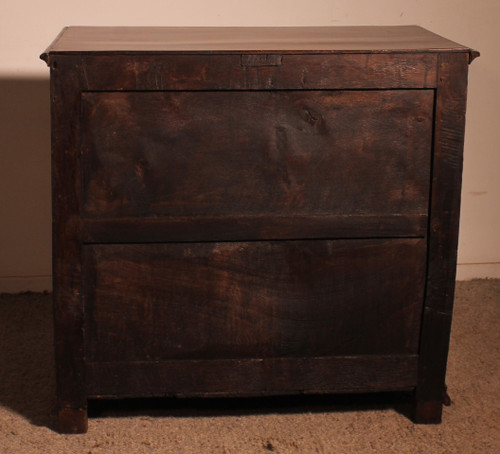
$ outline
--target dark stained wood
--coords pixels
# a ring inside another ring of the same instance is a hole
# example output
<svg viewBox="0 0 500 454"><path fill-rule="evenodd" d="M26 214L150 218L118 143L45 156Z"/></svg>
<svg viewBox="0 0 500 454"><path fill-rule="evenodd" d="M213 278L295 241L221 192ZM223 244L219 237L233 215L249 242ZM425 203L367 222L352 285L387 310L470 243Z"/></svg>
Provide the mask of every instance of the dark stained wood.
<svg viewBox="0 0 500 454"><path fill-rule="evenodd" d="M66 434L74 434L83 433L87 432L88 428L88 421L87 412L86 408L79 409L69 408L63 408L65 407L59 409L57 430L61 433Z"/></svg>
<svg viewBox="0 0 500 454"><path fill-rule="evenodd" d="M413 355L370 355L366 356L344 357L273 358L257 359L193 360L178 360L154 362L87 362L88 388L89 396L109 398L120 396L130 397L151 396L176 396L183 397L206 396L247 396L316 393L329 393L391 391L411 390L415 386L417 375L417 357Z"/></svg>
<svg viewBox="0 0 500 454"><path fill-rule="evenodd" d="M129 218L85 219L82 224L82 238L85 243L139 243L185 241L239 241L252 240L350 238L418 237L427 236L427 214L398 215L330 215L326 214L316 216L306 215L280 216L275 215L259 216L188 217L171 219L167 218Z"/></svg>
<svg viewBox="0 0 500 454"><path fill-rule="evenodd" d="M331 54L326 59L324 55L280 54L263 54L269 60L281 58L281 65L250 66L242 64L242 59L251 57L262 58L262 54L252 55L209 55L205 54L195 55L146 55L140 54L133 57L135 63L130 64L130 55L97 55L79 56L80 60L79 64L85 76L85 89L93 91L138 90L147 91L172 90L247 90L294 89L298 90L337 89L361 89L436 88L436 70L437 54L429 53L415 54L401 53L379 54L375 53L363 54L353 54ZM67 54L63 54L54 58L65 58Z"/></svg>
<svg viewBox="0 0 500 454"><path fill-rule="evenodd" d="M467 66L479 53L416 27L236 28L182 28L67 27L41 57L51 66L53 181L53 243L55 343L59 431L78 434L87 430L87 398L107 397L244 395L415 390L415 422L440 422L453 300L459 213Z"/></svg>
<svg viewBox="0 0 500 454"><path fill-rule="evenodd" d="M314 91L212 92L84 93L82 110L84 179L83 184L84 216L88 218L119 217L183 216L292 215L356 215L427 214L432 132L433 90L379 90L375 91Z"/></svg>
<svg viewBox="0 0 500 454"><path fill-rule="evenodd" d="M438 400L431 400L433 401L416 399L412 417L415 423L420 424L440 424L442 421L442 413L443 399L441 398Z"/></svg>
<svg viewBox="0 0 500 454"><path fill-rule="evenodd" d="M78 147L80 99L80 74L69 59L65 59L65 63L51 69L52 152L52 197L53 221L52 225L53 265L54 332L57 388L57 407L61 432L86 432L86 419L87 397L85 391L85 377L83 355L83 305L81 301L81 247L80 211L81 185Z"/></svg>
<svg viewBox="0 0 500 454"><path fill-rule="evenodd" d="M444 402L446 367L449 343L449 338L451 326L451 314L440 313L433 309L426 307L423 316L422 333L419 360L419 378L415 393L413 416L415 422L425 424L436 424L441 422L442 414L442 406Z"/></svg>
<svg viewBox="0 0 500 454"><path fill-rule="evenodd" d="M249 358L387 354L417 354L425 272L426 241L422 239L372 240L198 243L135 245L98 245L85 247L85 268L89 274L85 280L86 356L87 361L138 361L142 360ZM136 339L149 339L141 343ZM363 281L364 286L354 285Z"/></svg>
<svg viewBox="0 0 500 454"><path fill-rule="evenodd" d="M436 98L436 119L429 228L429 241L427 291L423 322L419 366L419 382L416 392L415 420L424 423L438 423L441 419L442 403L445 390L445 378L454 294L457 254L464 133L467 84L467 69L468 61L465 55L442 54L439 58L438 77L439 83Z"/></svg>

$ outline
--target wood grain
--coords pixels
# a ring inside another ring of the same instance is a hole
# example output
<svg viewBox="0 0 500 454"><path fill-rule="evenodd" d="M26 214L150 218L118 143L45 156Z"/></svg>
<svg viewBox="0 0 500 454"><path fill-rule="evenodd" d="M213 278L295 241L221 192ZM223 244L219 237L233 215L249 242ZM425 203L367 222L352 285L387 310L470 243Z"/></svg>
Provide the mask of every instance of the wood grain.
<svg viewBox="0 0 500 454"><path fill-rule="evenodd" d="M423 423L437 423L441 421L442 405L445 389L445 379L454 296L457 255L461 184L463 160L463 148L467 84L467 58L462 55L441 55L439 59L439 83L436 99L436 124L430 211L427 291L423 321L419 363L419 381L416 392L415 421Z"/></svg>
<svg viewBox="0 0 500 454"><path fill-rule="evenodd" d="M436 88L436 69L437 53L422 53L416 54L404 53L332 54L326 58L322 55L282 54L263 54L255 53L231 55L187 55L183 54L139 55L133 57L133 64L128 55L93 55L79 56L81 66L85 75L85 89L90 91L131 90L248 90L291 89L357 89L361 88L384 89L407 88ZM250 66L241 64L243 58L251 58L258 59L263 57L267 60L281 59L281 65ZM52 59L64 59L67 55L61 54Z"/></svg>
<svg viewBox="0 0 500 454"><path fill-rule="evenodd" d="M78 147L80 99L80 74L71 59L65 59L66 64L51 68L52 132L52 206L53 211L52 234L52 242L54 318L54 334L56 369L57 409L59 415L59 431L68 433L85 432L87 425L87 398L85 390L85 376L83 358L83 305L81 299L81 233L79 220L81 204L81 173Z"/></svg>
<svg viewBox="0 0 500 454"><path fill-rule="evenodd" d="M308 215L291 215L287 216L270 214L250 216L246 215L232 216L205 216L166 218L120 218L86 219L82 222L82 240L86 243L138 243L220 241L274 240L283 239L374 238L423 237L427 235L427 214L391 215L331 215L325 214L316 216Z"/></svg>
<svg viewBox="0 0 500 454"><path fill-rule="evenodd" d="M393 391L410 390L416 384L417 358L413 355L404 355L378 356L329 357L248 359L163 361L157 362L129 362L95 363L91 362L87 364L88 387L89 396L103 398L126 397L163 396L194 397L279 395L285 394Z"/></svg>
<svg viewBox="0 0 500 454"><path fill-rule="evenodd" d="M427 213L431 155L433 94L431 90L379 91L192 92L88 93L83 94L82 135L84 216L88 218L119 217L155 217L263 215L407 215Z"/></svg>
<svg viewBox="0 0 500 454"><path fill-rule="evenodd" d="M470 49L417 26L349 26L345 27L66 27L41 57L47 59L49 54L63 53L130 52L237 52L287 51L292 53L309 52L379 52L395 50L400 51L446 51L466 52Z"/></svg>
<svg viewBox="0 0 500 454"><path fill-rule="evenodd" d="M155 244L145 245L98 245L85 247L85 267L86 361L135 361L177 359L204 359L385 354L416 354L418 347L425 267L426 240L421 239L394 240L288 241L277 242Z"/></svg>

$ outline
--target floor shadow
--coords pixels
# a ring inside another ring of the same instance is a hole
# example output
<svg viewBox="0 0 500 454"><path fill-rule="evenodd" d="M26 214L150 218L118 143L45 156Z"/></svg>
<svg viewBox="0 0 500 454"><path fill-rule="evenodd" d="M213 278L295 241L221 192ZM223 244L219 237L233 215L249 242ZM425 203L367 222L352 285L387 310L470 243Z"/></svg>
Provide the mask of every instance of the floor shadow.
<svg viewBox="0 0 500 454"><path fill-rule="evenodd" d="M53 410L55 400L55 383L52 324L51 294L32 293L22 294L0 294L0 336L2 348L0 350L0 405L9 408L27 419L33 424L39 426L54 427Z"/></svg>
<svg viewBox="0 0 500 454"><path fill-rule="evenodd" d="M178 417L213 417L274 414L323 413L331 412L335 413L392 409L410 419L411 411L412 393L383 393L344 395L303 395L237 398L155 398L108 400L89 400L89 417L99 418L114 417L147 416Z"/></svg>
<svg viewBox="0 0 500 454"><path fill-rule="evenodd" d="M0 335L4 346L0 351L0 404L11 409L26 418L33 424L54 429L55 421L53 412L55 399L55 384L52 323L51 294L27 293L19 295L0 294ZM307 395L243 398L161 398L110 400L89 400L89 418L144 416L185 417L260 415L265 414L288 414L308 412L314 413L359 411L393 409L409 418L411 403L411 393L379 393L375 394L335 395Z"/></svg>

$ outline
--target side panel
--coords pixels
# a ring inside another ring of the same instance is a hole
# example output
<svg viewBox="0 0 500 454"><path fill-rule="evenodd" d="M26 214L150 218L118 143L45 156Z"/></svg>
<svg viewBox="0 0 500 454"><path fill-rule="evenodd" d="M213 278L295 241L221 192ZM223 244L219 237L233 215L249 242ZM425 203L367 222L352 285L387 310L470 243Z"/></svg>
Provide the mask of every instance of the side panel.
<svg viewBox="0 0 500 454"><path fill-rule="evenodd" d="M53 275L54 331L57 389L57 407L59 414L59 431L67 433L78 433L87 431L87 398L85 386L83 339L83 310L81 286L81 172L79 150L81 85L79 59L70 57L54 57L51 61L52 156L53 250Z"/></svg>
<svg viewBox="0 0 500 454"><path fill-rule="evenodd" d="M455 285L462 171L468 63L466 54L441 54L439 58L438 75L438 87L436 97L436 113L429 228L429 239L427 289L423 320L419 362L419 382L417 387L415 417L416 422L437 423L441 421L442 404L445 391L445 379Z"/></svg>

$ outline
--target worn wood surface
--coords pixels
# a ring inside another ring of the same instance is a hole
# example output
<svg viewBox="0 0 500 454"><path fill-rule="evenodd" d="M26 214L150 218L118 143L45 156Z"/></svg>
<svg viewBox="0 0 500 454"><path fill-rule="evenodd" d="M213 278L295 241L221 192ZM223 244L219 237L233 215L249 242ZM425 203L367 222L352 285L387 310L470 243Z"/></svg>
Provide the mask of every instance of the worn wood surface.
<svg viewBox="0 0 500 454"><path fill-rule="evenodd" d="M392 391L411 390L415 385L417 377L417 357L413 355L362 355L345 357L266 358L262 359L188 360L177 360L154 362L133 362L87 363L88 391L90 396L110 398L121 396L129 397L166 396L192 397L197 396L247 396L316 393L330 393Z"/></svg>
<svg viewBox="0 0 500 454"><path fill-rule="evenodd" d="M61 65L51 69L52 154L52 200L53 220L52 224L54 324L54 333L57 389L57 411L59 415L59 431L69 433L86 431L87 421L87 402L83 356L83 305L81 299L81 243L80 214L81 186L78 144L79 137L80 85L80 75L70 59L66 59L67 66Z"/></svg>
<svg viewBox="0 0 500 454"><path fill-rule="evenodd" d="M120 218L86 219L82 222L82 240L87 243L140 243L186 241L233 241L287 239L368 238L413 237L425 237L427 233L427 214L389 215L333 215L323 214L318 216L308 215L295 215L283 216L273 215L205 216L169 218L165 217L147 218Z"/></svg>
<svg viewBox="0 0 500 454"><path fill-rule="evenodd" d="M459 211L467 65L478 53L415 27L247 29L159 28L70 28L42 55L51 67L54 237L54 305L59 431L73 433L87 429L87 398L156 395L260 395L281 393L415 390L415 422L440 422L453 298Z"/></svg>
<svg viewBox="0 0 500 454"><path fill-rule="evenodd" d="M84 216L90 218L167 216L171 218L186 216L224 216L257 215L270 217L284 215L407 215L427 213L431 155L433 90L380 90L376 91L208 92L84 93L82 110L84 179L83 184Z"/></svg>
<svg viewBox="0 0 500 454"><path fill-rule="evenodd" d="M94 91L131 90L244 90L297 89L301 90L324 89L355 89L366 88L381 89L404 88L434 88L436 84L436 68L437 54L429 53L416 54L402 53L380 54L371 53L367 54L332 54L326 58L322 55L281 54L197 55L146 55L140 54L133 57L133 64L129 55L112 55L106 54L78 56L84 77L85 89ZM281 57L281 64L248 66L244 58L265 56L269 60ZM54 56L53 61L67 58L66 54Z"/></svg>
<svg viewBox="0 0 500 454"><path fill-rule="evenodd" d="M66 27L41 57L47 58L49 54L61 53L134 52L245 52L279 51L295 53L306 52L349 52L420 51L424 52L439 51L468 52L470 49L417 26L349 26L345 27Z"/></svg>
<svg viewBox="0 0 500 454"><path fill-rule="evenodd" d="M465 116L467 84L467 59L462 55L446 55L439 56L438 77L439 83L436 95L436 114L429 230L429 240L427 290L422 330L419 366L419 381L416 392L415 421L425 423L437 423L441 422L442 403L445 390L445 381L455 284L458 238Z"/></svg>
<svg viewBox="0 0 500 454"><path fill-rule="evenodd" d="M417 354L424 286L426 243L422 238L393 240L295 241L276 242L198 243L135 245L98 245L85 247L85 274L86 361L133 361L177 359L201 359L384 354Z"/></svg>

